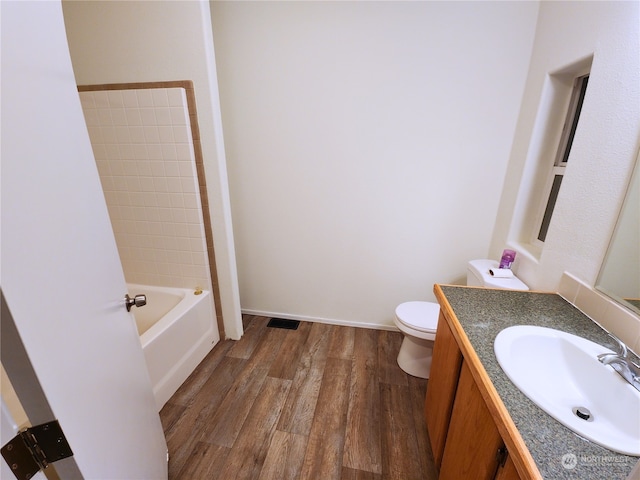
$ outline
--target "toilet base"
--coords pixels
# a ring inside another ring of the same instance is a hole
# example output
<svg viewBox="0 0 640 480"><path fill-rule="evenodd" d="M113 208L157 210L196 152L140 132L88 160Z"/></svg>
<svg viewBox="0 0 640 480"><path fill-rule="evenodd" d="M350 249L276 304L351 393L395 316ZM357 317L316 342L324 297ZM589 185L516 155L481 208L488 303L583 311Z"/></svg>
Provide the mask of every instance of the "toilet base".
<svg viewBox="0 0 640 480"><path fill-rule="evenodd" d="M429 378L434 341L417 338L405 334L397 359L397 363L403 371L415 377L427 379Z"/></svg>

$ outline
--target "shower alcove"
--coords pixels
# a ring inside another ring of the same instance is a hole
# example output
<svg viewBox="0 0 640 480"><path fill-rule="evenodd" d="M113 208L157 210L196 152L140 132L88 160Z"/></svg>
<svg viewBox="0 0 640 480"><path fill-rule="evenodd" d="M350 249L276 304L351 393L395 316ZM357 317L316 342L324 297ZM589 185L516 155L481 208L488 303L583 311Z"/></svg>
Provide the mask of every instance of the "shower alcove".
<svg viewBox="0 0 640 480"><path fill-rule="evenodd" d="M218 290L213 240L193 86L191 81L95 85L78 86L78 90L122 266L127 283L187 289L204 289L213 293L209 302L213 327L216 331L211 347L224 333Z"/></svg>

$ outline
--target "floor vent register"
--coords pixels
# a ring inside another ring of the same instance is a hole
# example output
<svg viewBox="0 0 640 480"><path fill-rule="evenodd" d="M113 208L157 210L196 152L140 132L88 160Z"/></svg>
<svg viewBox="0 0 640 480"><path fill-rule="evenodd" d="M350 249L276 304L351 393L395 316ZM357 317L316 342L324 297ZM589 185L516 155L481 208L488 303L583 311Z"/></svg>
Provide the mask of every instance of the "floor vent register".
<svg viewBox="0 0 640 480"><path fill-rule="evenodd" d="M284 319L278 318L273 318L268 322L267 327L274 328L286 329L291 330L297 330L297 329L301 321L295 320Z"/></svg>

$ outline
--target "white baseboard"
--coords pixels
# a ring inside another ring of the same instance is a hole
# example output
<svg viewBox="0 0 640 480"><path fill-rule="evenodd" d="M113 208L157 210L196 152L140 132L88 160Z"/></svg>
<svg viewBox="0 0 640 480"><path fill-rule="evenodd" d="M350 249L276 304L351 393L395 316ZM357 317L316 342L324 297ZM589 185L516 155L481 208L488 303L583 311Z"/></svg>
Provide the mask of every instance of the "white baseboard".
<svg viewBox="0 0 640 480"><path fill-rule="evenodd" d="M242 309L242 314L253 315L275 318L280 318L292 320L297 320L310 322L352 327L374 329L378 330L393 331L399 332L399 329L393 325L387 325L375 323L357 322L345 320L334 319L330 319L319 317L314 317L298 315L293 315L281 313L246 309Z"/></svg>

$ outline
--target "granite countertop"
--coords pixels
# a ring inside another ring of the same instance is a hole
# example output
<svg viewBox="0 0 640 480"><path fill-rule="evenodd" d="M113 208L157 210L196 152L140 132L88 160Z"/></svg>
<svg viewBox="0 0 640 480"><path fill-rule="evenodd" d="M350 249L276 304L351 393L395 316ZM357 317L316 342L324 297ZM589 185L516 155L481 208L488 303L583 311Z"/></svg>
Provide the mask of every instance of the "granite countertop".
<svg viewBox="0 0 640 480"><path fill-rule="evenodd" d="M522 437L544 479L603 480L626 479L640 458L616 453L580 437L548 415L527 398L508 378L499 365L494 353L493 346L496 335L502 330L512 325L532 325L552 328L574 334L613 349L613 342L606 332L563 298L556 294L498 290L441 285L442 290Z"/></svg>

